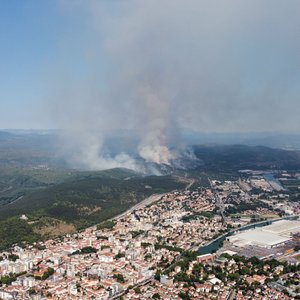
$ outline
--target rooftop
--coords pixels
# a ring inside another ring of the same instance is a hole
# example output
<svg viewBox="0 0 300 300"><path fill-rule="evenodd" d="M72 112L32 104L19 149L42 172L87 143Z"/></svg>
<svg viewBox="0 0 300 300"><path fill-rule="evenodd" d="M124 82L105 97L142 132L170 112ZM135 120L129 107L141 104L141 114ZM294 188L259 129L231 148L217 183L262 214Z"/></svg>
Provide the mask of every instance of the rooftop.
<svg viewBox="0 0 300 300"><path fill-rule="evenodd" d="M281 221L277 221L270 225L266 226L261 229L262 231L271 233L278 234L282 236L290 236L290 233L293 233L300 232L300 221L298 220L279 220Z"/></svg>
<svg viewBox="0 0 300 300"><path fill-rule="evenodd" d="M290 238L280 236L280 235L268 232L262 231L262 229L255 229L237 234L231 237L229 237L229 240L238 246L241 246L249 244L258 245L264 247L272 247L282 243L284 243L290 240Z"/></svg>

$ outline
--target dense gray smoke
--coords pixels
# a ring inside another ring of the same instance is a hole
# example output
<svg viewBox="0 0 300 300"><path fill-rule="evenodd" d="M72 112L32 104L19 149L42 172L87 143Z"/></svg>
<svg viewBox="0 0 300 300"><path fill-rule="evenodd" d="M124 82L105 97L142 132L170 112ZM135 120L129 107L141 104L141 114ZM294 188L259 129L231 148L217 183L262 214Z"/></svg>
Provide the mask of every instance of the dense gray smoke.
<svg viewBox="0 0 300 300"><path fill-rule="evenodd" d="M66 31L66 40L63 45L70 53L69 61L61 63L55 77L63 83L54 97L59 101L54 110L60 127L64 130L63 140L65 145L62 150L72 163L94 169L100 169L119 166L140 169L135 157L142 157L146 162L170 165L180 153L169 146L176 144L181 150L183 146L177 133L177 128L190 128L197 131L214 131L221 132L244 131L299 131L299 91L300 47L299 22L300 1L257 0L235 1L167 0L130 0L125 1L62 1L61 8L72 25ZM119 129L133 129L138 138L135 155L121 152L113 154L105 152L105 141L112 131Z"/></svg>
<svg viewBox="0 0 300 300"><path fill-rule="evenodd" d="M171 108L170 104L170 100L167 95L164 95L158 91L157 92L154 87L153 89L146 89L141 95L142 102L143 106L142 111L145 111L144 118L143 117L144 122L142 134L144 135L141 139L141 141L138 147L138 154L148 162L153 162L159 164L170 164L171 158L172 160L172 155L168 147L167 133L170 126L170 122L169 117Z"/></svg>

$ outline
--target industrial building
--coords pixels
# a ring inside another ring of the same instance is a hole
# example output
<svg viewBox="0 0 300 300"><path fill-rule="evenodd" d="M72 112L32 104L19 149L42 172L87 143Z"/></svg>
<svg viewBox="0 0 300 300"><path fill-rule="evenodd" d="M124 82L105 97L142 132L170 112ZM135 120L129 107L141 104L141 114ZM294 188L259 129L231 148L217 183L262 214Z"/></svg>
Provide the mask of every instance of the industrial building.
<svg viewBox="0 0 300 300"><path fill-rule="evenodd" d="M273 224L266 226L242 232L229 237L226 239L230 242L235 246L241 247L250 245L262 247L267 248L272 248L282 246L293 238L293 234L300 232L300 220L293 221L287 220L282 220L273 223Z"/></svg>
<svg viewBox="0 0 300 300"><path fill-rule="evenodd" d="M277 221L270 225L262 227L261 229L262 231L280 235L280 236L291 237L291 235L300 232L300 221L298 220L279 220L281 221Z"/></svg>

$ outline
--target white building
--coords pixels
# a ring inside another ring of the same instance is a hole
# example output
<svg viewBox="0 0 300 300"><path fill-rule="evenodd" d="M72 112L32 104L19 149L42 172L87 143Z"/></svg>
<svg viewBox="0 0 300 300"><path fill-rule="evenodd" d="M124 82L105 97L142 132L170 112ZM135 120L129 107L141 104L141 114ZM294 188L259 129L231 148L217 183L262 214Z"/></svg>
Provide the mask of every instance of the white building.
<svg viewBox="0 0 300 300"><path fill-rule="evenodd" d="M282 237L278 235L262 231L261 229L255 229L247 231L229 237L228 240L236 246L241 247L245 246L250 245L258 246L266 248L272 248L277 247L284 244L285 243L290 240L290 238Z"/></svg>
<svg viewBox="0 0 300 300"><path fill-rule="evenodd" d="M228 240L236 246L241 247L249 245L253 245L262 247L267 248L272 248L277 247L283 245L292 239L292 234L300 232L300 221L280 220L270 225L259 228L254 229L239 233L232 236L228 237Z"/></svg>

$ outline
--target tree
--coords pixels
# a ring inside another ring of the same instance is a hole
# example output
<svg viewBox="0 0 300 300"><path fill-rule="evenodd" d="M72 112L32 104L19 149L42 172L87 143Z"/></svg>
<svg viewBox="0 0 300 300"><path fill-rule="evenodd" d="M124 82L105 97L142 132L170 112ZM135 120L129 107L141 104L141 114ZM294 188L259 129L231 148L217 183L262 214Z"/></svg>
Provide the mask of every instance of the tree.
<svg viewBox="0 0 300 300"><path fill-rule="evenodd" d="M28 290L29 295L33 295L37 294L36 290L31 288L30 287L29 292Z"/></svg>
<svg viewBox="0 0 300 300"><path fill-rule="evenodd" d="M89 246L87 247L85 247L81 249L81 253L83 254L96 253L97 251L97 249L93 247Z"/></svg>
<svg viewBox="0 0 300 300"><path fill-rule="evenodd" d="M158 270L158 272L157 270L154 276L154 279L158 281L160 280L161 273L162 272Z"/></svg>
<svg viewBox="0 0 300 300"><path fill-rule="evenodd" d="M8 259L12 261L17 261L15 260L19 259L19 256L14 254L9 254L8 257Z"/></svg>
<svg viewBox="0 0 300 300"><path fill-rule="evenodd" d="M122 283L126 282L125 281L124 276L121 274L115 274L114 273L113 278L117 280L117 282Z"/></svg>
<svg viewBox="0 0 300 300"><path fill-rule="evenodd" d="M136 294L142 294L142 292L140 288L141 287L136 287L134 290Z"/></svg>
<svg viewBox="0 0 300 300"><path fill-rule="evenodd" d="M125 253L123 252L119 252L116 256L115 254L115 259L119 259L120 258L125 257Z"/></svg>
<svg viewBox="0 0 300 300"><path fill-rule="evenodd" d="M191 300L191 299L188 293L186 292L187 293L181 292L177 295L182 299L185 300Z"/></svg>
<svg viewBox="0 0 300 300"><path fill-rule="evenodd" d="M10 275L1 277L0 280L1 283L4 284L10 285L12 282L16 280L16 276L11 274Z"/></svg>

